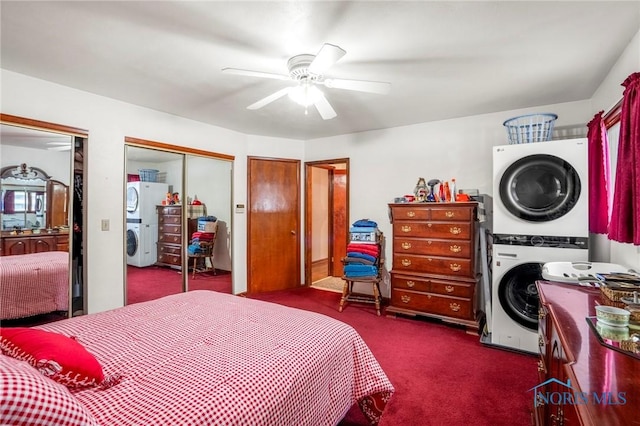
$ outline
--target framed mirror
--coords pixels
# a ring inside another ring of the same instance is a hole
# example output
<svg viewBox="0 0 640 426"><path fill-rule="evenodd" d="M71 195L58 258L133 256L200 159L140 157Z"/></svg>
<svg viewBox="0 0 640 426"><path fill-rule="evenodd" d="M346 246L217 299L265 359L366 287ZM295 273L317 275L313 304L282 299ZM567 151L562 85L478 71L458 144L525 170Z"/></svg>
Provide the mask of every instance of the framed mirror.
<svg viewBox="0 0 640 426"><path fill-rule="evenodd" d="M125 252L126 266L125 287L125 304L141 302L192 289L211 290L232 293L231 264L232 162L233 158L219 154L131 138L127 138L125 148L125 167L126 179L124 216L126 221Z"/></svg>
<svg viewBox="0 0 640 426"><path fill-rule="evenodd" d="M3 296L0 300L0 319L4 326L19 325L29 326L86 313L83 247L83 187L85 167L84 150L88 135L85 130L4 114L0 114L0 120L0 284Z"/></svg>

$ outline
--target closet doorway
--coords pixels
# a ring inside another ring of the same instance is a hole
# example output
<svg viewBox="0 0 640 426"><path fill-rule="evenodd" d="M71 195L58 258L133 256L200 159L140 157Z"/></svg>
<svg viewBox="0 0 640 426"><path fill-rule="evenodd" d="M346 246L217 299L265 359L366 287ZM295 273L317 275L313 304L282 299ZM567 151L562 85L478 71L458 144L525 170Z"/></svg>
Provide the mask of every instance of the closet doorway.
<svg viewBox="0 0 640 426"><path fill-rule="evenodd" d="M310 285L328 279L341 277L343 266L341 260L346 254L349 226L349 159L342 159L324 160L305 163L305 282Z"/></svg>
<svg viewBox="0 0 640 426"><path fill-rule="evenodd" d="M189 290L211 290L232 294L231 228L232 210L232 175L233 157L221 154L127 137L125 141L125 241L124 256L126 263L125 290L125 304L141 302Z"/></svg>

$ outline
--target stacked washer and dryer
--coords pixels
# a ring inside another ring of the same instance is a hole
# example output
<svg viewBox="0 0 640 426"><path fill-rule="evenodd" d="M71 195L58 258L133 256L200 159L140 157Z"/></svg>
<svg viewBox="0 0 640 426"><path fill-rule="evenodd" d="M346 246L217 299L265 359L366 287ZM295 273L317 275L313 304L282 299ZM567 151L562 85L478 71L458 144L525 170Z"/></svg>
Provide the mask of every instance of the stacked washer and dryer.
<svg viewBox="0 0 640 426"><path fill-rule="evenodd" d="M156 207L165 199L169 188L168 184L164 183L138 181L136 182L127 182L127 264L139 267L151 266L157 262L158 218Z"/></svg>
<svg viewBox="0 0 640 426"><path fill-rule="evenodd" d="M538 295L535 281L542 279L542 264L553 261L588 262L588 163L586 138L499 146L493 147L493 194L494 202L491 293L491 318L486 318L490 338L485 343L525 352L536 353L538 349Z"/></svg>

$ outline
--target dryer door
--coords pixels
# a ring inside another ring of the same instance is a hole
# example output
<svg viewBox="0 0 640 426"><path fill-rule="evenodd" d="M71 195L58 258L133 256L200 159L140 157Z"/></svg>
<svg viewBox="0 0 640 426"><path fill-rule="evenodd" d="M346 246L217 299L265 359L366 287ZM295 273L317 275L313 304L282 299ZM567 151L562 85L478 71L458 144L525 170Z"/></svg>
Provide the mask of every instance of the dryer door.
<svg viewBox="0 0 640 426"><path fill-rule="evenodd" d="M538 327L538 311L539 299L536 285L536 281L542 279L542 263L523 263L512 268L506 273L499 283L498 291L499 301L504 311L508 316L519 324L535 332Z"/></svg>
<svg viewBox="0 0 640 426"><path fill-rule="evenodd" d="M132 186L127 186L127 213L133 213L137 212L139 203L139 194L136 188Z"/></svg>
<svg viewBox="0 0 640 426"><path fill-rule="evenodd" d="M127 254L129 257L133 257L138 251L139 247L139 244L138 237L135 231L131 229L127 229L127 234L126 246Z"/></svg>
<svg viewBox="0 0 640 426"><path fill-rule="evenodd" d="M558 157L546 154L537 154L524 157L511 164L502 176L499 183L500 199L508 211L515 216L527 221L536 222L548 222L563 216L575 206L579 198L581 190L581 183L577 172L568 162Z"/></svg>

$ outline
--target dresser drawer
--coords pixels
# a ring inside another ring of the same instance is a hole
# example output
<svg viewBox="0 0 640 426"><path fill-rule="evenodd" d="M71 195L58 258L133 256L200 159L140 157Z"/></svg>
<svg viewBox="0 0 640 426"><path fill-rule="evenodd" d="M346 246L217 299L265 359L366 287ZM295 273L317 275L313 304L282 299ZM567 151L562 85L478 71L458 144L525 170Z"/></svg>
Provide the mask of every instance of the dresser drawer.
<svg viewBox="0 0 640 426"><path fill-rule="evenodd" d="M398 237L393 240L393 252L400 254L419 254L463 258L469 258L471 255L471 241L453 240L423 239Z"/></svg>
<svg viewBox="0 0 640 426"><path fill-rule="evenodd" d="M159 206L157 211L161 214L166 215L176 215L181 217L182 213L182 207L180 206Z"/></svg>
<svg viewBox="0 0 640 426"><path fill-rule="evenodd" d="M158 253L158 256L165 254L172 255L176 255L180 256L181 254L181 246L179 245L174 244L158 243L157 249Z"/></svg>
<svg viewBox="0 0 640 426"><path fill-rule="evenodd" d="M168 264L172 265L181 266L181 256L178 254L172 254L160 251L159 251L158 255L158 259L157 262L160 263Z"/></svg>
<svg viewBox="0 0 640 426"><path fill-rule="evenodd" d="M396 289L392 289L391 304L396 307L400 308L425 312L432 314L463 319L473 319L474 316L472 303L470 299L446 296L429 293L420 293Z"/></svg>
<svg viewBox="0 0 640 426"><path fill-rule="evenodd" d="M466 277L473 277L471 259L460 259L403 254L398 254L394 253L393 258L393 270L398 271L404 271L421 272L435 274Z"/></svg>
<svg viewBox="0 0 640 426"><path fill-rule="evenodd" d="M449 296L453 296L467 298L471 299L474 295L475 287L475 283L467 283L450 281L433 279L430 282L431 288L431 292L445 295Z"/></svg>
<svg viewBox="0 0 640 426"><path fill-rule="evenodd" d="M408 289L416 291L425 292L429 292L431 289L431 283L429 279L419 277L415 277L404 275L399 275L392 273L391 276L391 284L392 288L404 289Z"/></svg>
<svg viewBox="0 0 640 426"><path fill-rule="evenodd" d="M394 220L430 220L430 210L423 204L421 205L412 206L392 207L392 215Z"/></svg>
<svg viewBox="0 0 640 426"><path fill-rule="evenodd" d="M442 222L426 222L394 221L393 228L394 237L398 238L407 237L420 237L435 238L469 240L472 234L472 227L471 223Z"/></svg>
<svg viewBox="0 0 640 426"><path fill-rule="evenodd" d="M456 207L434 207L430 209L430 219L440 221L470 221L474 220L474 208L472 207L463 208L455 206Z"/></svg>
<svg viewBox="0 0 640 426"><path fill-rule="evenodd" d="M182 238L181 234L160 233L158 236L158 241L163 243L180 244L181 244Z"/></svg>
<svg viewBox="0 0 640 426"><path fill-rule="evenodd" d="M180 225L181 223L181 216L179 215L168 215L164 214L159 216L158 221L159 219L159 224L176 224Z"/></svg>
<svg viewBox="0 0 640 426"><path fill-rule="evenodd" d="M161 222L158 227L158 231L161 235L162 233L177 234L181 234L181 228L182 228L181 224L167 223L165 223Z"/></svg>

